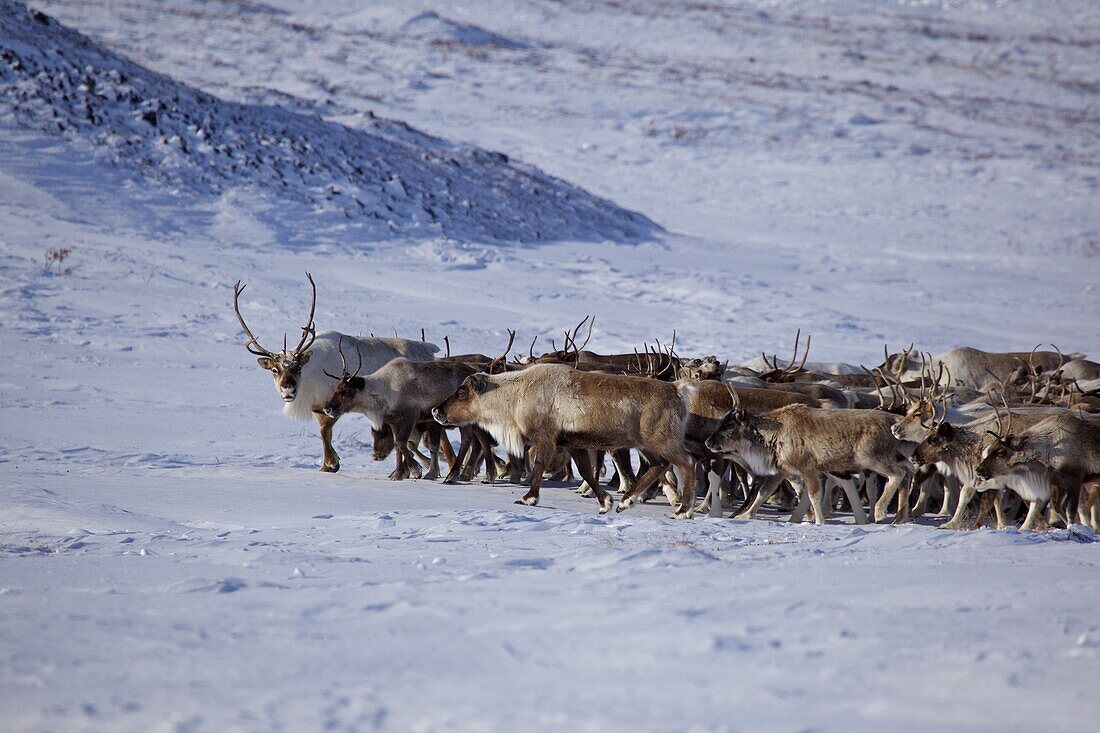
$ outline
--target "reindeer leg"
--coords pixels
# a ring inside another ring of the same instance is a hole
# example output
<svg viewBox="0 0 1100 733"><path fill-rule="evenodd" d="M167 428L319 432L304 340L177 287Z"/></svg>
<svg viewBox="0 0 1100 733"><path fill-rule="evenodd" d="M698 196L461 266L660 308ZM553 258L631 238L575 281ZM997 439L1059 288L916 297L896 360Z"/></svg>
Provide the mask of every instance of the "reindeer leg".
<svg viewBox="0 0 1100 733"><path fill-rule="evenodd" d="M912 477L908 472L902 471L900 478L897 479L900 485L900 489L898 495L898 510L892 523L896 525L908 523L910 515L909 499L912 487Z"/></svg>
<svg viewBox="0 0 1100 733"><path fill-rule="evenodd" d="M1035 500L1028 502L1029 506L1027 515L1019 530L1024 531L1031 530L1040 531L1046 529L1045 522L1041 517L1043 509L1047 503L1047 500Z"/></svg>
<svg viewBox="0 0 1100 733"><path fill-rule="evenodd" d="M735 515L734 519L754 519L761 506L773 496L782 482L782 477L778 475L763 477L755 477L749 495L745 498L747 506L743 505L740 511Z"/></svg>
<svg viewBox="0 0 1100 733"><path fill-rule="evenodd" d="M440 459L441 443L446 442L445 435L440 436L443 431L442 426L437 425L428 427L424 432L428 442L428 446L431 460L428 473L423 477L428 480L437 480L440 476Z"/></svg>
<svg viewBox="0 0 1100 733"><path fill-rule="evenodd" d="M496 456L494 452L487 436L483 434L480 437L482 448L482 456L484 460L485 468L485 475L481 483L492 486L494 484L497 476L497 471Z"/></svg>
<svg viewBox="0 0 1100 733"><path fill-rule="evenodd" d="M612 452L611 455L612 462L615 467L619 482L618 486L620 493L624 495L629 492L631 487L637 480L632 469L629 449L621 449Z"/></svg>
<svg viewBox="0 0 1100 733"><path fill-rule="evenodd" d="M1093 524L1093 511L1096 506L1097 499L1100 499L1100 483L1090 482L1082 487L1079 498L1078 509L1078 519L1080 524L1097 529Z"/></svg>
<svg viewBox="0 0 1100 733"><path fill-rule="evenodd" d="M865 472L863 474L863 486L868 499L868 508L873 507L877 505L879 498L878 475L872 472Z"/></svg>
<svg viewBox="0 0 1100 733"><path fill-rule="evenodd" d="M392 480L402 480L412 477L419 479L422 474L419 466L409 445L409 441L412 429L407 420L401 419L395 419L392 423L394 438L394 443L398 457L398 468Z"/></svg>
<svg viewBox="0 0 1100 733"><path fill-rule="evenodd" d="M457 459L456 454L447 433L447 429L441 425L439 426L440 444L440 449L442 457L449 467L453 467Z"/></svg>
<svg viewBox="0 0 1100 733"><path fill-rule="evenodd" d="M993 510L995 503L1000 504L997 500L999 494L999 490L990 490L982 493L981 499L976 517L970 527L973 531L983 527L988 516Z"/></svg>
<svg viewBox="0 0 1100 733"><path fill-rule="evenodd" d="M1087 496L1089 505L1088 516L1088 525L1097 531L1100 531L1100 482L1089 484Z"/></svg>
<svg viewBox="0 0 1100 733"><path fill-rule="evenodd" d="M331 418L319 411L314 411L314 416L318 423L320 430L320 435L323 446L323 462L320 470L323 472L338 472L340 467L339 457L333 447L332 442L332 433L333 427L338 418Z"/></svg>
<svg viewBox="0 0 1100 733"><path fill-rule="evenodd" d="M967 482L962 484L960 491L959 501L954 514L950 520L940 525L939 528L944 529L961 530L963 521L967 507L972 499L975 492L975 487L971 483Z"/></svg>
<svg viewBox="0 0 1100 733"><path fill-rule="evenodd" d="M463 481L471 481L475 478L478 467L482 460L484 452L484 447L486 443L483 436L474 427L475 435L475 439L470 450L467 454L465 462L462 466L459 476Z"/></svg>
<svg viewBox="0 0 1100 733"><path fill-rule="evenodd" d="M800 479L796 479L791 482L795 489L797 502L788 520L791 523L801 523L805 517L808 509L810 508L810 498L804 481Z"/></svg>
<svg viewBox="0 0 1100 733"><path fill-rule="evenodd" d="M953 476L943 477L943 502L936 516L949 516L953 515L959 500L960 484L957 478Z"/></svg>
<svg viewBox="0 0 1100 733"><path fill-rule="evenodd" d="M931 496L932 481L931 480L936 474L934 466L924 465L919 468L913 478L913 486L919 488L919 492L915 507L913 509L911 515L914 518L922 516L926 513Z"/></svg>
<svg viewBox="0 0 1100 733"><path fill-rule="evenodd" d="M650 465L648 469L644 472L632 488L621 498L616 510L617 512L621 512L628 508L637 501L637 497L644 494L654 482L658 480L666 468L666 464L658 462Z"/></svg>
<svg viewBox="0 0 1100 733"><path fill-rule="evenodd" d="M996 526L998 530L1002 530L1006 529L1008 522L1004 506L1004 490L993 490L991 499L996 517Z"/></svg>
<svg viewBox="0 0 1100 733"><path fill-rule="evenodd" d="M614 503L610 496L604 489L594 469L592 458L588 450L581 449L570 451L571 458L576 464L579 472L592 489L599 504L599 514L605 514L610 511Z"/></svg>
<svg viewBox="0 0 1100 733"><path fill-rule="evenodd" d="M815 516L815 524L820 525L825 525L827 516L826 506L823 500L824 496L824 492L820 474L815 474L805 480L806 495L807 494Z"/></svg>
<svg viewBox="0 0 1100 733"><path fill-rule="evenodd" d="M467 426L459 427L460 439L460 447L457 455L453 455L450 465L450 469L443 481L444 484L453 484L457 482L463 466L471 450L472 445L476 440L473 436L473 428Z"/></svg>
<svg viewBox="0 0 1100 733"><path fill-rule="evenodd" d="M679 489L679 503L674 505L675 509L671 517L677 519L693 519L695 492L693 478L695 462L689 457L685 455L676 462L674 470ZM715 501L721 502L720 497L715 497Z"/></svg>
<svg viewBox="0 0 1100 733"><path fill-rule="evenodd" d="M868 523L868 519L863 507L861 499L855 485L855 481L850 477L846 478L841 478L834 475L828 474L829 478L837 484L842 490L846 496L851 507L855 524L859 525Z"/></svg>
<svg viewBox="0 0 1100 733"><path fill-rule="evenodd" d="M582 481L574 491L583 497L598 497L588 478L586 472L580 470L580 464L578 463L578 470L581 476ZM591 450L587 450L586 452L590 465L597 465L599 451ZM568 451L566 454L566 462L576 462L575 455L576 451ZM599 478L597 469L596 478Z"/></svg>
<svg viewBox="0 0 1100 733"><path fill-rule="evenodd" d="M530 506L538 505L540 486L547 461L553 458L555 452L553 443L540 445L532 445L530 451L532 458L532 467L530 487L527 493L514 503Z"/></svg>

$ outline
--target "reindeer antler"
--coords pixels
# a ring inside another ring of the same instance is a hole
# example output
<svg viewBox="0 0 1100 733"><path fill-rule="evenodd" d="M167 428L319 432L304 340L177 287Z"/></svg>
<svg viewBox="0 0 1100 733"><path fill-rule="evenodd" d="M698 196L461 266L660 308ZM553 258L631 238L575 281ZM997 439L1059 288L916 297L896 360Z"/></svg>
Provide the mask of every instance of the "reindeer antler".
<svg viewBox="0 0 1100 733"><path fill-rule="evenodd" d="M289 355L294 358L300 356L311 348L316 336L316 329L314 325L314 318L316 307L316 286L310 273L306 272L306 276L311 286L312 291L310 312L307 323L302 329L302 337L298 344ZM284 354L285 352L285 342L284 344Z"/></svg>
<svg viewBox="0 0 1100 733"><path fill-rule="evenodd" d="M515 331L511 329L507 329L509 336L509 341L503 353L489 364L487 368L487 373L494 374L496 369L506 365L507 356L511 349L516 335Z"/></svg>
<svg viewBox="0 0 1100 733"><path fill-rule="evenodd" d="M246 348L249 352L257 356L275 357L276 354L261 346L255 336L247 325L239 309L239 297L247 287L238 280L234 286L234 298L233 305L234 311L241 327L244 332L248 337Z"/></svg>
<svg viewBox="0 0 1100 733"><path fill-rule="evenodd" d="M330 373L326 369L322 369L324 373L331 378L339 380L348 375L347 363L342 349L342 342L344 338L344 334L341 334L338 340L338 353L341 359L342 371L342 376L337 376Z"/></svg>

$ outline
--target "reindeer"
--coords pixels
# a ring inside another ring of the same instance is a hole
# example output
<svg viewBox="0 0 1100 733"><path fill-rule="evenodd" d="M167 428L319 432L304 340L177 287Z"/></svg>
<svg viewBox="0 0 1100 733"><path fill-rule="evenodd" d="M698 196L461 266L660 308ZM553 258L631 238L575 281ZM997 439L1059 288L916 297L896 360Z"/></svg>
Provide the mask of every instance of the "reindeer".
<svg viewBox="0 0 1100 733"><path fill-rule="evenodd" d="M602 514L612 509L613 501L600 484L588 450L639 449L652 462L649 469L620 501L619 512L628 507L672 464L678 473L680 492L673 517L690 518L694 512L690 480L694 465L683 444L687 414L686 396L677 385L641 378L584 372L562 365L538 364L521 371L495 375L477 374L467 378L455 393L432 411L435 419L445 426L479 424L514 456L523 456L526 443L531 445L532 465L530 489L517 503L533 506L538 503L542 474L559 447L567 450L596 496Z"/></svg>
<svg viewBox="0 0 1100 733"><path fill-rule="evenodd" d="M994 482L1003 482L1019 494L1030 507L1021 529L1035 529L1041 510L1056 493L1068 500L1064 508L1067 525L1073 512L1080 512L1079 497L1082 483L1100 480L1100 419L1089 419L1067 411L1045 417L1022 429L1014 421L1011 411L1007 411L1006 420L1002 422L998 413L997 431L985 431L993 439L985 442L975 474L982 482L979 488Z"/></svg>
<svg viewBox="0 0 1100 733"><path fill-rule="evenodd" d="M336 419L348 412L358 412L365 415L376 433L386 427L392 432L392 443L397 453L397 465L390 479L402 480L414 474L419 475L413 450L408 443L419 421L431 421L430 410L457 390L466 378L478 371L474 366L458 361L435 360L426 362L413 362L402 358L394 359L366 377L359 376L362 366L362 354L355 372L350 372L343 354L340 349L342 376L324 372L337 383L332 395L322 410L329 418ZM489 372L502 368L515 337L515 331L509 331L510 339L504 354L488 365ZM433 473L438 474L439 435L432 437L433 449ZM457 458L452 464L452 475L459 469ZM462 431L468 445L469 431ZM493 473L490 467L488 477L492 481Z"/></svg>
<svg viewBox="0 0 1100 733"><path fill-rule="evenodd" d="M939 472L944 476L956 478L961 484L959 497L954 514L950 519L940 525L941 529L963 530L966 511L976 491L992 488L1000 489L1004 484L999 483L994 487L987 483L980 487L983 482L978 478L977 469L988 442L987 432L994 424L994 420L1001 421L1000 415L995 412L956 426L943 416L932 419L931 428L923 431L924 437L913 454L914 461L923 464L934 464ZM1056 408L1041 408L1015 415L1016 425L1027 427L1052 415ZM913 430L912 417L902 419L897 433L906 438L914 438L921 435ZM1006 520L999 502L993 503L997 513L997 528L1004 528Z"/></svg>
<svg viewBox="0 0 1100 733"><path fill-rule="evenodd" d="M681 365L680 359L674 355L675 337L674 331L672 345L666 348L659 345L655 348L645 347L645 353L639 354L636 350L630 354L601 354L584 350L592 336L595 317L585 317L572 331L564 330L564 347L558 350L552 341L553 350L536 357L533 352L538 336L532 341L528 356L516 356L516 365L523 366L537 363L546 364L563 364L570 365L579 370L615 374L643 375L667 381L677 378ZM717 374L720 366L715 359L714 363L700 368L707 374ZM586 322L588 329L584 341L578 346L575 340Z"/></svg>
<svg viewBox="0 0 1100 733"><path fill-rule="evenodd" d="M433 344L397 338L358 338L334 332L316 334L314 319L316 307L316 287L311 275L306 273L312 292L310 312L299 343L288 351L285 335L282 352L274 352L262 347L242 316L239 307L239 299L246 286L237 281L234 287L233 308L242 330L247 337L246 349L257 357L257 363L272 374L276 388L284 402L284 414L295 420L308 420L311 414L317 421L323 446L322 472L337 472L340 467L339 457L332 445L332 432L336 419L326 415L322 409L333 393L334 383L324 375L326 369L340 369L339 351L343 342L354 344L363 357L365 367L372 371L395 358L402 357L412 360L430 360L439 348Z"/></svg>
<svg viewBox="0 0 1100 733"><path fill-rule="evenodd" d="M801 404L816 407L821 405L812 398L797 392L785 391L779 388L769 389L738 387L711 380L699 380L681 379L674 384L695 387L687 391L688 397L689 417L685 432L685 443L693 457L701 463L715 463L715 474L724 477L726 468L725 463L730 460L741 472L751 473L751 467L735 456L731 458L716 454L706 448L705 442L717 429L730 410L741 407L753 412L762 412L793 404ZM715 499L711 497L698 507L696 511L709 511L709 502ZM746 518L756 515L754 510L749 514L737 518ZM774 491L774 485L767 493L769 497ZM745 506L749 505L750 497L746 497Z"/></svg>
<svg viewBox="0 0 1100 733"><path fill-rule="evenodd" d="M689 379L703 381L720 381L728 368L728 360L719 362L716 356L710 355L700 359L695 358L689 359L681 359L677 374L677 379Z"/></svg>
<svg viewBox="0 0 1100 733"><path fill-rule="evenodd" d="M1100 364L1083 358L1075 358L1065 363L1058 371L1058 377L1063 380L1082 381L1100 380Z"/></svg>
<svg viewBox="0 0 1100 733"><path fill-rule="evenodd" d="M905 521L908 508L908 470L905 460L906 445L896 440L889 430L897 418L885 412L874 410L827 410L792 405L757 415L739 408L728 413L715 433L706 442L707 448L723 455L740 457L757 476L780 476L799 486L803 500L808 497L817 524L825 524L821 473L848 473L856 471L871 470L888 478L885 490L874 509L875 521L883 521L892 496L901 489L896 524Z"/></svg>
<svg viewBox="0 0 1100 733"><path fill-rule="evenodd" d="M1032 352L987 352L968 347L958 347L926 360L931 369L942 363L951 373L956 385L979 389L985 389L997 382L1007 382L1020 374L1021 368L1026 369L1029 357L1034 368L1057 369L1063 362L1065 357L1058 352L1032 350ZM896 373L903 378L918 378L925 363L905 353L889 355L880 369ZM1081 354L1070 354L1071 358L1082 358Z"/></svg>

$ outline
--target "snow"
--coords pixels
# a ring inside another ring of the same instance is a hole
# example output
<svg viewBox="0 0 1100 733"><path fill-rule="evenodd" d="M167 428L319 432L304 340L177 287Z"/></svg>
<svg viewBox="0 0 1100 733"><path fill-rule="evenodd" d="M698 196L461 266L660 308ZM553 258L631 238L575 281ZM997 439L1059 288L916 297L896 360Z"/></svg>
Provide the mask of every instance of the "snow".
<svg viewBox="0 0 1100 733"><path fill-rule="evenodd" d="M0 2L0 315L0 582L0 713L3 730L453 730L708 731L1089 729L1100 715L1093 688L1100 650L1098 544L1090 531L955 533L928 525L855 527L839 516L824 528L768 520L669 520L663 501L598 518L595 502L550 483L537 509L513 505L520 487L384 481L391 466L371 463L366 420L350 415L335 428L341 473L322 475L316 428L286 420L269 378L245 351L230 305L234 280L248 282L246 317L264 344L296 331L309 306L308 270L318 283L318 329L419 337L465 352L499 353L513 327L522 350L595 312L594 348L613 352L677 333L677 351L740 361L790 350L796 328L814 335L811 360L879 363L882 344L1024 350L1052 340L1064 350L1100 354L1097 166L1100 12L1092 2L747 2L732 4L529 2L217 2L97 3L51 0L33 5L93 40L32 20L21 6ZM242 143L236 170L213 151L230 128ZM65 276L42 265L47 250L70 247ZM140 117L161 101L157 129Z"/></svg>

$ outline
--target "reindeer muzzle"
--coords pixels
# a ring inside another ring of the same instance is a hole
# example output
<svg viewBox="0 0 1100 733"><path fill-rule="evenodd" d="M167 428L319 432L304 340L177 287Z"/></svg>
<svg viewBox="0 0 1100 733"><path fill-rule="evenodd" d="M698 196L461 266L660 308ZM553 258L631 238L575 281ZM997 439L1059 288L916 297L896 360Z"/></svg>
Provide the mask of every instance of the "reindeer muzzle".
<svg viewBox="0 0 1100 733"><path fill-rule="evenodd" d="M431 410L431 413L436 422L444 426L452 427L451 423L447 419L443 411L440 407L436 407Z"/></svg>

